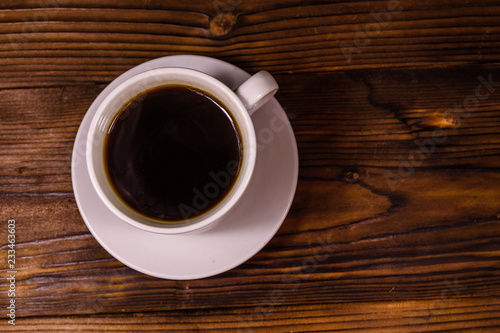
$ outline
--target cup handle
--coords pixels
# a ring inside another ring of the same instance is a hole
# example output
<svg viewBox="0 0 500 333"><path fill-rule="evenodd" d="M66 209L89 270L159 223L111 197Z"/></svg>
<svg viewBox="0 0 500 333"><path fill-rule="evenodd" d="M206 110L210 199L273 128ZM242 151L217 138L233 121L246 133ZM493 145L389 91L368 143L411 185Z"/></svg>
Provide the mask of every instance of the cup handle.
<svg viewBox="0 0 500 333"><path fill-rule="evenodd" d="M259 71L237 88L235 92L247 109L249 114L251 115L273 97L279 87L272 75L266 71Z"/></svg>

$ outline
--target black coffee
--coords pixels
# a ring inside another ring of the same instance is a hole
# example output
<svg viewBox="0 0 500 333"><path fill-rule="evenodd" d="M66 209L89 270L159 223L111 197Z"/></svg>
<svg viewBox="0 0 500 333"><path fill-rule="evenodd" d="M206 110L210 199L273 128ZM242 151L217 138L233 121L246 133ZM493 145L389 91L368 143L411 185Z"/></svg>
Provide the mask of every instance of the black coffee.
<svg viewBox="0 0 500 333"><path fill-rule="evenodd" d="M105 147L105 159L108 176L115 190L126 204L142 215L163 221L181 221L203 214L219 203L229 192L238 174L242 156L241 138L238 127L224 107L213 98L199 90L184 86L173 85L151 89L135 97L117 115L109 129Z"/></svg>

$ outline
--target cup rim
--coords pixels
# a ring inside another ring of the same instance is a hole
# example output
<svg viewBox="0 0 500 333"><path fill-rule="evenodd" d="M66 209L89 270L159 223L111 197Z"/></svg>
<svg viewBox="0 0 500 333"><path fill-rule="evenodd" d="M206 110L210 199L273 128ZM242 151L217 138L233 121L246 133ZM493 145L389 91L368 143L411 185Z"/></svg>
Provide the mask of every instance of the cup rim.
<svg viewBox="0 0 500 333"><path fill-rule="evenodd" d="M164 234L180 234L203 229L219 220L233 208L246 190L251 179L256 164L256 135L250 115L242 102L233 90L217 79L205 73L192 69L180 67L165 67L142 71L121 83L112 90L97 107L96 112L93 116L88 133L86 153L86 159L92 185L101 200L113 213L123 221L133 226L146 231ZM145 91L157 87L180 84L207 91L199 86L207 85L211 88L208 93L222 103L233 118L239 128L243 147L242 160L238 175L230 190L223 200L206 212L192 218L177 222L159 221L140 214L126 205L119 207L109 197L112 192L114 199L121 200L109 182L99 181L98 172L105 173L103 145L106 135L97 135L99 128L107 131L112 121L126 103ZM135 85L145 83L137 93L129 95L119 107L109 112L108 108L117 98L122 97Z"/></svg>

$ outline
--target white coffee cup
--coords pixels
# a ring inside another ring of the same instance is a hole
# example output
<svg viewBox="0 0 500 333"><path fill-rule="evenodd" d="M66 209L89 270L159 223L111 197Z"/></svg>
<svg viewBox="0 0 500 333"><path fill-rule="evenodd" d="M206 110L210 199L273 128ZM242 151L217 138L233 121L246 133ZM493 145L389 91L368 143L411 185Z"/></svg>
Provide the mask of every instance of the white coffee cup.
<svg viewBox="0 0 500 333"><path fill-rule="evenodd" d="M166 234L180 234L202 229L221 219L239 201L246 189L251 179L256 159L256 136L250 115L273 97L278 88L276 81L268 72L262 71L254 75L234 91L215 78L202 72L185 68L169 67L149 70L138 74L126 80L111 91L98 107L89 129L86 155L89 173L92 184L101 200L117 217L135 227L152 232ZM105 167L104 154L105 139L112 122L123 107L136 96L145 91L153 88L169 85L181 85L195 88L205 92L214 97L226 107L236 123L240 131L243 150L242 159L238 176L230 191L221 202L207 212L193 218L177 222L168 222L156 220L139 213L132 209L117 195L109 181Z"/></svg>

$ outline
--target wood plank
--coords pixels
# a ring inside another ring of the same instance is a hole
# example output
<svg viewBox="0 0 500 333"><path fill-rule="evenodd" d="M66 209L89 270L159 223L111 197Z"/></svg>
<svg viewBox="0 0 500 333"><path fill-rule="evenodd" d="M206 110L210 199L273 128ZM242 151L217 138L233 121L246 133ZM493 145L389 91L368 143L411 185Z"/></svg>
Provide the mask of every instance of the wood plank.
<svg viewBox="0 0 500 333"><path fill-rule="evenodd" d="M458 174L450 170L442 172L419 172L405 180L395 192L380 189L388 183L377 170L370 170L353 183L347 180L301 180L292 211L279 232L263 250L246 263L230 271L211 278L192 281L170 281L149 277L126 267L114 259L100 247L89 233L79 215L74 199L66 196L2 197L0 203L3 219L16 218L17 291L19 295L16 302L21 310L19 316L49 316L54 313L65 315L95 313L97 309L80 306L82 300L91 299L99 304L98 313L155 311L231 307L243 307L254 302L266 302L275 289L283 295L283 305L368 301L431 300L440 298L447 286L461 297L499 297L500 267L500 247L498 175L494 172L460 173L461 182L456 181ZM1 249L3 262L6 252L6 234L2 232ZM7 280L1 280L0 289L7 289Z"/></svg>
<svg viewBox="0 0 500 333"><path fill-rule="evenodd" d="M5 326L3 332L19 332L19 330L43 332L69 332L73 331L84 332L200 332L263 332L329 332L333 331L352 332L364 331L390 333L448 332L474 333L496 332L500 323L498 316L500 307L498 298L476 299L445 297L432 302L418 301L396 301L388 303L378 302L349 303L307 306L279 306L279 298L248 308L160 312L153 313L119 314L111 316L105 314L82 316L60 316L16 319L16 328ZM81 301L81 307L95 307L96 303Z"/></svg>
<svg viewBox="0 0 500 333"><path fill-rule="evenodd" d="M7 220L16 218L16 327L2 323L1 331L102 332L332 332L498 332L500 325L500 69L500 3L496 0L449 0L445 1L379 0L370 1L236 0L174 2L155 0L21 0L0 2L0 221L0 268L7 268ZM300 158L300 179L291 211L280 230L264 249L240 266L211 278L189 281L170 281L146 276L123 265L103 249L87 230L76 205L71 182L71 152L78 127L92 101L111 80L135 65L157 57L183 53L212 56L234 64L252 73L263 68L273 72L281 87L277 97L286 110L296 134ZM0 278L0 304L9 304L7 271Z"/></svg>
<svg viewBox="0 0 500 333"><path fill-rule="evenodd" d="M319 172L323 178L325 173L333 172L328 178L338 177L342 172L363 171L362 168L385 168L383 174L394 180L402 178L414 169L443 168L500 168L500 82L500 71L497 67L477 66L457 69L425 70L386 70L314 75L308 74L278 75L277 79L281 87L277 97L289 114L298 143L302 176L313 177ZM71 85L73 86L27 89L5 89L0 91L2 102L0 109L0 195L55 193L71 193L70 160L75 136L84 114L104 85ZM475 98L477 87L485 97ZM481 82L490 82L491 93Z"/></svg>
<svg viewBox="0 0 500 333"><path fill-rule="evenodd" d="M103 88L93 85L91 86L64 87L37 89L28 89L0 90L0 96L4 102L0 107L0 196L18 193L30 194L51 193L72 193L71 178L71 158L74 141L78 128L85 113L92 102Z"/></svg>
<svg viewBox="0 0 500 333"><path fill-rule="evenodd" d="M131 67L148 60L162 56L176 54L202 54L226 60L250 71L266 69L275 73L302 72L319 72L368 68L453 66L474 63L498 63L500 46L498 40L500 29L498 1L492 0L469 1L457 0L443 2L402 0L384 1L321 2L307 1L227 1L209 2L198 0L187 3L152 1L89 1L49 0L45 2L27 0L4 3L0 7L0 63L9 74L2 82L3 87L22 86L27 72L38 79L30 83L43 85L47 81L59 82L62 75L64 82L97 82L108 81Z"/></svg>
<svg viewBox="0 0 500 333"><path fill-rule="evenodd" d="M87 109L104 85L88 85L2 90L0 111L0 203L3 222L14 217L17 222L18 273L17 278L19 318L35 325L43 323L34 317L59 315L63 316L168 311L205 311L218 308L223 313L261 303L268 304L278 289L282 296L276 306L309 307L361 302L382 302L387 309L391 303L420 301L430 305L444 297L456 297L465 307L470 299L480 299L486 307L486 297L499 298L500 219L499 132L496 125L499 115L500 89L491 82L491 94L478 102L465 118L460 116L467 97L475 95L481 77L495 83L500 75L497 67L478 66L441 70L384 70L316 75L277 75L281 88L278 98L286 108L297 137L301 164L299 184L291 212L279 232L266 247L249 261L230 271L211 278L193 281L170 281L153 278L134 271L112 258L88 232L78 212L72 192L70 173L71 150L78 126ZM466 315L450 314L459 320L456 324L436 322L436 329L467 327ZM0 264L6 259L6 233L0 231ZM486 315L478 319L486 331L499 323ZM447 139L434 141L435 148L419 146L415 141L442 137ZM421 152L424 158L410 165L409 156ZM320 322L318 328L343 325ZM0 290L7 290L7 280L0 280ZM489 89L483 84L479 94L484 97ZM77 317L89 323L95 317ZM459 127L454 123L459 115L462 122ZM4 292L0 302L8 301ZM102 316L111 324L114 319Z"/></svg>

